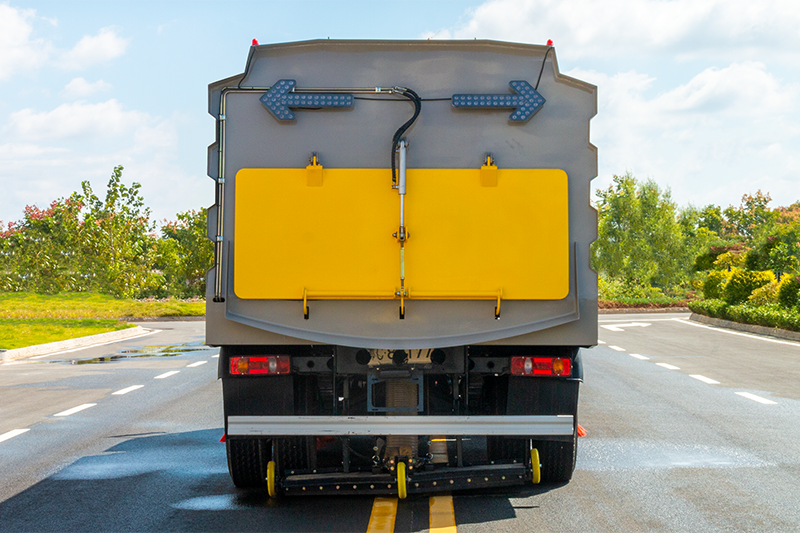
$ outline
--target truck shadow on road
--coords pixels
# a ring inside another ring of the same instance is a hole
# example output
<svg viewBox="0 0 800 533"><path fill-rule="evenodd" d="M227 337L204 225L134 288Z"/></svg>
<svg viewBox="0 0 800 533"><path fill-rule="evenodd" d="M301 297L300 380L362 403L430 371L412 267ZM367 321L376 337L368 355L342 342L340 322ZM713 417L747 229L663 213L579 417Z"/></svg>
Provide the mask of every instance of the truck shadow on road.
<svg viewBox="0 0 800 533"><path fill-rule="evenodd" d="M278 501L270 500L263 491L248 492L239 491L232 486L227 470L225 446L218 442L223 429L213 429L179 433L159 434L119 435L108 438L119 441L101 454L83 457L0 504L0 531L232 531L335 532L366 531L373 503L373 497L284 498ZM456 513L458 523L482 523L515 518L515 508L509 498L524 498L552 490L555 486L542 486L513 492L467 493L457 496ZM402 502L398 510L396 531L419 531L428 529L426 497L416 497ZM459 501L482 498L481 505L459 505Z"/></svg>

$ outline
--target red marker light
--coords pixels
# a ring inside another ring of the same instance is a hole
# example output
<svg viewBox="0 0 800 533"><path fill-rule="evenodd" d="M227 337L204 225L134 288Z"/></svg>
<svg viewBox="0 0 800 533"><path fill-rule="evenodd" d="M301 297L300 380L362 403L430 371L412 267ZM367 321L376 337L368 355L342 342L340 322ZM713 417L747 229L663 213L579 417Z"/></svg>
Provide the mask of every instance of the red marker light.
<svg viewBox="0 0 800 533"><path fill-rule="evenodd" d="M511 374L519 376L559 376L566 377L571 376L571 360L567 358L531 357L511 357Z"/></svg>
<svg viewBox="0 0 800 533"><path fill-rule="evenodd" d="M230 375L237 375L266 374L273 375L287 374L291 372L291 368L290 357L285 355L272 355L270 356L252 356L232 357L230 360Z"/></svg>
<svg viewBox="0 0 800 533"><path fill-rule="evenodd" d="M252 46L258 46L259 44L258 40L254 38L252 41Z"/></svg>
<svg viewBox="0 0 800 533"><path fill-rule="evenodd" d="M547 44L546 42L547 46L553 46L553 41L552 39L548 39ZM255 43L255 39L254 42L254 44L256 44L258 43Z"/></svg>

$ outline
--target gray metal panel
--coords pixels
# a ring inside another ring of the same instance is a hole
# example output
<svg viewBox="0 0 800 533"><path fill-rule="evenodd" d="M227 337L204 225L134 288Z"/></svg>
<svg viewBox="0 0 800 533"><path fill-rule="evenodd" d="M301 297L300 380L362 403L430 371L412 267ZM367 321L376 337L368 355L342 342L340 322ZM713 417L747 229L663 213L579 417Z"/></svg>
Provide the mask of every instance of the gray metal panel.
<svg viewBox="0 0 800 533"><path fill-rule="evenodd" d="M207 238L213 242L217 241L216 240L217 230L218 212L218 208L216 204L214 204L207 209Z"/></svg>
<svg viewBox="0 0 800 533"><path fill-rule="evenodd" d="M573 415L540 416L229 416L226 434L230 436L284 436L307 435L345 436L366 435L382 436L389 435L441 435L446 436L475 435L561 436L574 434Z"/></svg>
<svg viewBox="0 0 800 533"><path fill-rule="evenodd" d="M217 142L216 142L208 146L207 153L207 176L215 180L218 178L219 153L218 154L219 147Z"/></svg>
<svg viewBox="0 0 800 533"><path fill-rule="evenodd" d="M213 302L213 283L215 272L213 268L207 272L206 303L206 343L211 346L218 346L235 344L266 345L305 345L310 344L308 340L290 337L230 320L225 318L225 305Z"/></svg>
<svg viewBox="0 0 800 533"><path fill-rule="evenodd" d="M276 337L371 348L413 348L460 345L471 343L592 345L596 343L597 275L589 268L589 245L596 237L596 213L590 206L590 183L597 171L597 152L589 142L589 121L596 113L596 87L559 74L554 54L550 52L539 89L548 102L527 124L509 123L507 111L454 109L449 101L424 102L420 117L407 134L410 144L408 163L410 168L478 168L485 152L492 152L500 168L561 168L569 177L570 240L574 243L570 294L562 301L503 301L501 320L494 320L492 301L407 301L406 320L399 320L397 301L311 301L311 318L304 321L300 301L241 300L232 292L232 248L235 244L234 210L235 174L242 168L304 167L311 152L318 152L325 168L386 168L392 133L412 115L412 105L359 100L348 110L298 111L295 123L281 124L260 106L261 92L227 95L223 286L224 303L209 303L208 333L219 344L244 343L235 322L263 332L264 345ZM209 86L211 114L219 112L219 98L224 87L270 86L279 79L296 79L299 87L332 87L407 86L425 98L448 97L456 93L498 93L507 91L509 81L524 79L535 83L546 47L487 41L332 41L326 40L254 47L247 77L235 76Z"/></svg>

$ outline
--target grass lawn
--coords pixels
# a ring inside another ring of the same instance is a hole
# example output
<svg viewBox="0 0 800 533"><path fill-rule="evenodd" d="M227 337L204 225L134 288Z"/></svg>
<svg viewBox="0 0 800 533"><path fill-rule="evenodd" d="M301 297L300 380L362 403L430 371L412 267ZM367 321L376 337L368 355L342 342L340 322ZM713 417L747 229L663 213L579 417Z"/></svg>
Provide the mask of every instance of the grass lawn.
<svg viewBox="0 0 800 533"><path fill-rule="evenodd" d="M0 319L21 319L48 318L71 319L116 319L124 317L205 316L205 302L187 302L179 300L153 301L141 301L126 299L116 299L110 296L93 293L65 293L53 295L45 295L30 293L0 292Z"/></svg>
<svg viewBox="0 0 800 533"><path fill-rule="evenodd" d="M0 318L0 349L12 349L53 342L106 332L116 331L133 327L132 324L123 323L113 319L54 319L50 318L38 319L18 319Z"/></svg>

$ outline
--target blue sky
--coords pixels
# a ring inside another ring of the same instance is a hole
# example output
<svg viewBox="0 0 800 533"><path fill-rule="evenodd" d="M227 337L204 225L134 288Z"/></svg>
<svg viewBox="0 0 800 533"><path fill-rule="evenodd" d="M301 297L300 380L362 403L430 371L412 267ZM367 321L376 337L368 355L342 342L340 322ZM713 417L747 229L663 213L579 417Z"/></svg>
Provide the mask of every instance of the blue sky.
<svg viewBox="0 0 800 533"><path fill-rule="evenodd" d="M0 185L0 221L18 220L26 203L42 206L77 189L85 178L101 191L115 164L125 165L125 181L138 181L156 219L173 218L178 211L210 205L214 187L205 174L205 149L214 139L214 121L206 112L207 83L242 72L252 37L264 44L326 37L356 39L484 38L541 44L553 38L561 71L599 85L599 113L592 123L592 140L600 149L600 171L593 188L608 186L612 175L628 171L670 188L678 203L737 205L742 194L761 189L770 193L778 206L800 200L800 114L797 103L800 87L800 4L781 0L765 0L757 4L742 0L605 0L492 0L488 1L188 2L75 2L0 1Z"/></svg>

